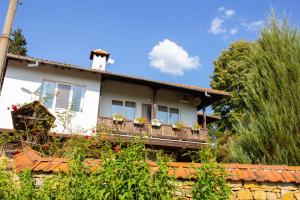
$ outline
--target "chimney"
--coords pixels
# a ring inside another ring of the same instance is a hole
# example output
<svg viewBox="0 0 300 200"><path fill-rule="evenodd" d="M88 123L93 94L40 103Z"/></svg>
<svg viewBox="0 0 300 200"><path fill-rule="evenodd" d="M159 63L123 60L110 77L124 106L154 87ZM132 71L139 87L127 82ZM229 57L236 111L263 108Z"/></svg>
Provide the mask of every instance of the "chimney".
<svg viewBox="0 0 300 200"><path fill-rule="evenodd" d="M106 62L107 62L110 55L109 53L103 50L99 49L97 50L92 50L90 54L90 58L92 61L92 69L97 70L101 70L105 71L106 66Z"/></svg>

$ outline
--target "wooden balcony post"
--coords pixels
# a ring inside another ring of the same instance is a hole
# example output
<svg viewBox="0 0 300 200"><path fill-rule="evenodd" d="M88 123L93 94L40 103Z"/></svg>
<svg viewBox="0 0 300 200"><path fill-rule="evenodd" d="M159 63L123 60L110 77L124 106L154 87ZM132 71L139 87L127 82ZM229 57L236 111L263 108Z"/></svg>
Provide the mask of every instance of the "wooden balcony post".
<svg viewBox="0 0 300 200"><path fill-rule="evenodd" d="M153 90L152 106L152 116L153 114L152 119L156 119L157 117L157 90L155 87Z"/></svg>
<svg viewBox="0 0 300 200"><path fill-rule="evenodd" d="M203 128L207 128L206 115L206 109L207 108L203 107Z"/></svg>

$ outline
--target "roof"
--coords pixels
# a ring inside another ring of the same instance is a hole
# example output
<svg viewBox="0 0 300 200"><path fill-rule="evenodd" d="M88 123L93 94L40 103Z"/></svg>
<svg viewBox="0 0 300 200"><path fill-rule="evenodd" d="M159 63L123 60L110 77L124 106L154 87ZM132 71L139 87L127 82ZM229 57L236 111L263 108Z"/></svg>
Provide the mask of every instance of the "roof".
<svg viewBox="0 0 300 200"><path fill-rule="evenodd" d="M220 116L210 115L206 115L206 122L207 124L215 122L221 120L221 117ZM200 125L203 121L203 114L200 110L197 114L198 116L198 123L200 123Z"/></svg>
<svg viewBox="0 0 300 200"><path fill-rule="evenodd" d="M232 181L244 181L267 182L271 182L296 183L300 183L300 166L272 165L260 165L238 164L224 164L225 169L227 173L227 180ZM66 172L68 169L68 163L69 159L65 158L46 157L42 157L39 153L35 151L30 148L25 148L23 151L14 156L14 166L17 172L29 169L35 172L49 173L54 172ZM194 177L195 173L195 167L199 167L202 165L198 163L193 164L191 163L171 162L169 165L170 169L168 174L173 175L178 179L189 179ZM93 170L100 165L101 161L94 159L85 159L85 165ZM152 174L157 168L156 162L149 162L151 168Z"/></svg>
<svg viewBox="0 0 300 200"><path fill-rule="evenodd" d="M219 100L230 96L230 94L224 91L217 90L196 86L166 82L148 79L140 77L125 75L110 72L106 71L97 70L86 67L58 62L54 61L26 56L22 56L8 53L8 59L13 60L25 61L30 62L38 62L42 64L46 64L58 67L66 68L80 71L81 72L88 72L102 75L102 79L110 79L124 81L131 83L137 83L142 84L149 85L154 88L157 88L164 87L162 88L181 90L185 92L195 93L200 94L208 100L209 104Z"/></svg>

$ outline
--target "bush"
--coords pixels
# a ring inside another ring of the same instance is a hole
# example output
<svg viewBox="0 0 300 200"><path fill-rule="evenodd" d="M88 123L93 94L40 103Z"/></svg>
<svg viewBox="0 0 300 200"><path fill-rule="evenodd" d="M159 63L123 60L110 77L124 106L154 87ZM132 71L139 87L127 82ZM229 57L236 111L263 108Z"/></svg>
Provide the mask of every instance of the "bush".
<svg viewBox="0 0 300 200"><path fill-rule="evenodd" d="M67 173L62 173L54 175L50 178L45 180L41 187L36 188L32 176L28 170L19 175L20 181L16 183L12 181L11 174L2 169L0 173L0 195L1 199L76 199L129 199L174 199L175 195L175 178L168 175L169 168L167 164L168 159L159 154L157 165L158 168L156 172L151 174L149 162L146 158L146 152L145 145L140 141L136 141L123 148L121 144L120 150L117 154L112 151L110 143L102 146L101 163L97 169L92 171L84 165L84 161L87 157L84 146L80 145L74 147L70 155L72 158L68 165L69 169Z"/></svg>
<svg viewBox="0 0 300 200"><path fill-rule="evenodd" d="M192 191L193 197L196 200L204 199L209 200L213 200L217 199L220 200L224 200L229 199L231 192L230 188L226 182L226 173L224 167L220 164L216 162L216 153L214 149L208 146L199 152L199 160L202 164L201 167L196 169L196 181Z"/></svg>

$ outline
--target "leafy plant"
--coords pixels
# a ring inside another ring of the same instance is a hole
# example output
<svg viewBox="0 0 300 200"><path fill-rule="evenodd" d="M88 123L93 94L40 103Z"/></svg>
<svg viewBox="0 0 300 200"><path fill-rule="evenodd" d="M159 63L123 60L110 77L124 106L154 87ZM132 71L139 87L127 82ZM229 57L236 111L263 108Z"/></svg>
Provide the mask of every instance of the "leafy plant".
<svg viewBox="0 0 300 200"><path fill-rule="evenodd" d="M197 123L196 123L192 125L192 130L194 131L198 131L201 127L202 126Z"/></svg>
<svg viewBox="0 0 300 200"><path fill-rule="evenodd" d="M121 114L114 114L113 116L113 120L116 121L121 121L121 122L125 121L126 118L124 118L126 117Z"/></svg>
<svg viewBox="0 0 300 200"><path fill-rule="evenodd" d="M226 200L230 198L231 192L230 188L226 182L226 173L224 167L220 164L216 162L216 154L215 149L210 146L207 146L198 152L198 159L201 163L201 167L195 169L196 171L196 181L192 191L193 199L198 200L206 199L209 200L216 200L214 199L222 200Z"/></svg>
<svg viewBox="0 0 300 200"><path fill-rule="evenodd" d="M173 128L178 130L182 130L185 126L184 122L178 121L180 122L177 122L172 126Z"/></svg>
<svg viewBox="0 0 300 200"><path fill-rule="evenodd" d="M143 124L143 125L147 123L147 119L144 117L138 117L140 118L136 118L134 121L134 122L139 124Z"/></svg>
<svg viewBox="0 0 300 200"><path fill-rule="evenodd" d="M113 151L110 143L104 143L100 148L102 153L99 156L101 163L97 168L92 170L86 166L84 161L89 155L87 150L90 146L91 142L94 138L76 137L73 141L77 145L71 144L72 148L69 151L70 162L68 164L68 171L65 173L56 174L44 180L43 184L39 187L35 187L33 178L28 170L19 175L21 180L16 183L12 180L12 175L1 168L0 175L0 197L5 200L10 199L14 200L21 199L74 199L114 199L118 200L127 199L131 200L138 199L163 199L167 200L176 199L175 194L175 178L168 175L169 169L168 160L162 153L158 154L157 170L151 173L149 162L146 158L146 149L142 140L138 139L129 144L125 147L121 145L117 154Z"/></svg>

